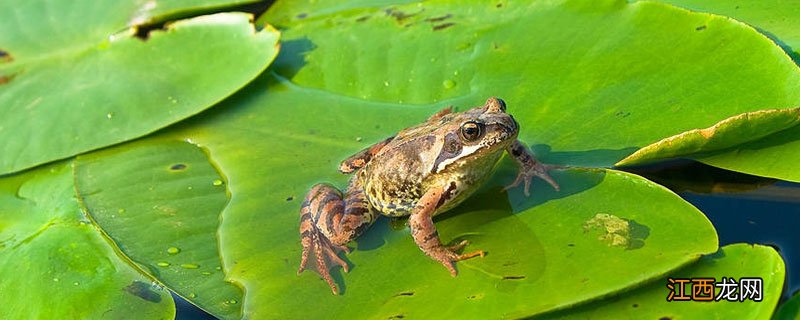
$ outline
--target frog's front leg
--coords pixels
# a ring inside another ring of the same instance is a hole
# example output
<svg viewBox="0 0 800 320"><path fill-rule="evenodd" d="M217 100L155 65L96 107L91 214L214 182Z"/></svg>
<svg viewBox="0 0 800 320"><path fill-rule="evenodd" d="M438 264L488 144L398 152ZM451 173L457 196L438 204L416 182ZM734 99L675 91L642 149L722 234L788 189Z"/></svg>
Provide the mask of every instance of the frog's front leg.
<svg viewBox="0 0 800 320"><path fill-rule="evenodd" d="M309 191L301 208L300 228L299 228L303 250L298 275L306 269L309 258L313 252L316 270L328 284L334 294L338 294L338 290L330 275L329 266L341 266L346 273L349 269L347 263L338 256L338 251L350 252L346 244L356 238L375 221L377 214L372 210L365 196L359 179L352 179L344 198L336 188L328 184L317 184Z"/></svg>
<svg viewBox="0 0 800 320"><path fill-rule="evenodd" d="M457 273L454 267L454 262L478 256L482 257L486 254L482 251L476 251L465 254L459 254L455 252L460 250L468 244L468 241L464 240L457 244L449 247L442 244L435 226L432 221L432 215L443 201L441 200L446 189L434 187L425 193L414 209L409 219L409 224L412 236L419 248L429 256L441 263L450 271L451 275L456 276Z"/></svg>
<svg viewBox="0 0 800 320"><path fill-rule="evenodd" d="M533 177L539 177L547 182L557 191L561 188L549 174L549 170L561 168L563 166L550 165L544 164L538 161L519 140L515 140L513 144L508 147L507 151L516 161L520 167L520 170L517 177L514 182L505 188L507 190L511 188L516 187L519 183L524 182L524 194L529 197L529 186Z"/></svg>

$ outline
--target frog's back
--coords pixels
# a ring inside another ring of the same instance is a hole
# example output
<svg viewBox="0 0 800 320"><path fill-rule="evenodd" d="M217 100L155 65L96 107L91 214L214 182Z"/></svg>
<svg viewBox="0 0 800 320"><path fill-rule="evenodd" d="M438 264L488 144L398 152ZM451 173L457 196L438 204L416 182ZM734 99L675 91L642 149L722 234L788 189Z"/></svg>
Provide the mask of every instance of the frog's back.
<svg viewBox="0 0 800 320"><path fill-rule="evenodd" d="M401 133L370 161L359 173L357 178L362 180L365 193L373 208L384 215L391 216L409 216L424 192L423 182L427 176L426 171L431 169L424 167L427 162L428 153L423 151L433 149L437 139L431 135L417 135L409 136Z"/></svg>

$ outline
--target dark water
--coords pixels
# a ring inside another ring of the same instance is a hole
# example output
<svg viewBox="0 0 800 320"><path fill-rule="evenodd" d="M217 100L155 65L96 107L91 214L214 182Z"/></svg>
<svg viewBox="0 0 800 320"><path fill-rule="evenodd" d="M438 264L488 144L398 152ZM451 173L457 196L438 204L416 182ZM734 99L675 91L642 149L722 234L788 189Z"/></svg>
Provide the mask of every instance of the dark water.
<svg viewBox="0 0 800 320"><path fill-rule="evenodd" d="M800 289L800 227L800 184L737 173L720 169L689 161L677 161L653 166L633 168L626 170L646 177L671 189L706 214L717 230L721 246L733 243L754 243L774 246L782 256L786 265L786 278L783 296L784 300ZM175 295L177 314L176 319L216 319Z"/></svg>
<svg viewBox="0 0 800 320"><path fill-rule="evenodd" d="M706 214L717 230L721 246L733 243L753 243L773 246L781 255L786 265L786 279L782 298L785 300L800 289L800 184L731 172L694 162L682 161L652 167L638 168L629 171L642 175L671 189Z"/></svg>

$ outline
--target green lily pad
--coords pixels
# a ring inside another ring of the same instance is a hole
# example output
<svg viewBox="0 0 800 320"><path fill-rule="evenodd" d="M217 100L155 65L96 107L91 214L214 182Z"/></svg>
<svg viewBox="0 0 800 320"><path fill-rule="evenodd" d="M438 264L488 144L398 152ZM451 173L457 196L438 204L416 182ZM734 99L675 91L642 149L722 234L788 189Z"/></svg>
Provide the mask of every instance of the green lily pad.
<svg viewBox="0 0 800 320"><path fill-rule="evenodd" d="M715 283L720 283L723 277L732 278L738 283L744 278L762 278L762 289L761 302L750 299L731 301L727 300L713 301L667 301L669 281L666 277L645 286L620 295L542 317L540 319L618 319L622 318L643 319L685 319L692 318L705 319L709 318L724 319L769 319L780 298L784 280L784 262L778 253L770 247L744 244L733 244L721 248L718 253L705 257L695 264L669 275L673 280L686 279L714 278ZM692 294L690 284L686 284L685 292L688 297ZM715 298L723 289L714 287ZM741 292L737 287L737 298ZM679 286L676 281L673 287Z"/></svg>
<svg viewBox="0 0 800 320"><path fill-rule="evenodd" d="M422 317L473 314L477 317L523 317L596 299L663 276L703 254L718 250L714 229L702 214L669 191L639 177L611 170L573 169L555 174L563 190L557 193L537 180L532 198L524 198L518 189L504 195L499 188L514 179L513 165L505 159L493 179L474 198L436 221L444 241L470 239L472 248L488 250L488 256L459 263L459 276L454 278L418 250L404 227L394 230L384 218L356 242L356 251L346 257L353 267L350 274L333 273L344 295L332 297L326 284L311 272L295 275L299 262L298 211L305 192L316 182L328 181L344 187L347 178L336 172L339 160L424 118L451 103L462 109L480 104L489 96L502 96L522 128L520 138L548 162L607 167L654 140L694 128L709 126L726 117L761 108L785 107L799 101L800 72L779 47L749 27L717 16L690 12L662 4L582 1L454 5L436 1L384 8L346 6L316 16L301 5L277 7L263 18L283 17L284 39L282 52L270 72L212 110L137 142L110 148L106 166L134 175L148 176L174 159L147 152L163 166L135 169L135 161L110 155L186 140L203 147L210 160L226 178L230 200L222 215L218 233L220 254L229 279L245 287L244 317L392 317ZM113 199L112 190L99 184L80 187L78 191L103 190L94 197Z"/></svg>
<svg viewBox="0 0 800 320"><path fill-rule="evenodd" d="M131 20L129 20L128 25L138 25L169 20L178 17L186 17L205 13L209 13L214 10L218 10L257 2L261 0L195 0L191 1L177 0L136 0L131 2L136 5L135 14Z"/></svg>
<svg viewBox="0 0 800 320"><path fill-rule="evenodd" d="M142 136L204 110L242 87L270 64L277 52L278 32L269 27L257 32L249 21L252 16L242 13L231 13L203 16L170 24L163 30L153 30L145 40L134 37L131 29L123 29L118 17L132 13L116 1L95 2L51 1L1 1L0 7L0 102L0 174L12 172Z"/></svg>
<svg viewBox="0 0 800 320"><path fill-rule="evenodd" d="M633 165L671 158L691 158L726 169L791 181L800 181L800 176L795 167L795 160L800 160L800 155L794 150L800 150L800 129L797 125L800 121L800 107L795 109L765 110L742 114L724 120L708 128L691 130L659 141L642 148L619 162L615 165Z"/></svg>
<svg viewBox="0 0 800 320"><path fill-rule="evenodd" d="M660 3L615 1L554 1L529 4L498 2L468 5L431 1L379 9L352 6L313 18L285 20L308 11L306 7L280 6L268 11L259 21L270 22L274 16L283 30L284 47L272 70L296 85L369 101L396 104L432 104L473 105L489 96L501 96L524 126L521 139L534 144L540 157L548 162L590 166L610 166L644 145L691 129L707 127L723 119L746 112L764 109L793 107L800 104L800 70L777 45L750 27L718 15L691 12Z"/></svg>
<svg viewBox="0 0 800 320"><path fill-rule="evenodd" d="M351 133L361 126L341 121L341 114L356 115L365 123L374 123L370 131L396 130L410 124L411 119L425 117L425 109L387 106L378 108L375 104L298 87L265 75L246 90L207 114L162 133L77 159L78 191L104 204L109 199L122 199L114 188L122 171L134 190L146 187L150 178L162 176L165 166L176 161L179 152L148 152L154 148L167 148L176 141L191 141L205 148L210 159L226 177L231 198L222 215L219 232L220 252L229 278L245 287L244 312L245 317L312 318L333 314L355 318L396 316L419 317L455 315L467 312L485 317L530 315L610 294L645 280L656 278L717 248L716 232L703 214L666 189L632 174L600 169L573 169L555 174L563 189L559 193L537 180L533 187L534 196L526 199L520 190L505 194L500 188L515 178L515 167L508 159L480 193L454 211L438 219L437 226L445 242L469 238L472 247L489 251L488 257L458 263L460 275L453 279L444 268L421 253L404 227L393 230L384 218L355 243L356 251L346 256L354 268L349 274L334 273L344 295L332 296L327 285L312 272L296 276L300 255L298 226L300 201L314 182L333 181L344 187L346 177L335 172L339 161L365 144ZM614 216L615 228L589 223L600 214ZM128 243L117 235L122 225L100 225L124 247ZM105 170L95 170L91 179L84 178L87 158ZM137 193L125 197L127 203L147 202L145 194ZM610 232L625 239L613 243L605 240ZM159 218L141 214L139 224ZM93 214L97 210L89 200L86 207ZM210 248L186 247L181 250L206 250ZM284 117L288 108L295 111L292 117ZM190 202L191 198L171 200L177 203ZM617 226L621 223L628 227L623 233ZM674 230L693 230L689 233L678 233ZM439 305L453 306L442 311ZM158 164L146 168L141 163Z"/></svg>
<svg viewBox="0 0 800 320"><path fill-rule="evenodd" d="M142 275L117 254L114 249L81 211L74 197L73 178L69 164L56 164L19 175L0 179L0 279L0 290L3 294L3 317L11 319L62 319L69 318L98 319L102 318L117 319L128 318L132 315L149 319L173 319L175 311L173 300L169 293L150 279Z"/></svg>
<svg viewBox="0 0 800 320"><path fill-rule="evenodd" d="M710 155L690 155L696 160L725 169L797 182L800 181L800 176L791 164L800 161L797 150L800 150L800 130L787 130L758 141L749 137L746 131L739 132L743 145L731 148L725 152L716 152ZM667 0L662 1L690 9L729 16L749 24L781 45L796 61L800 55L800 29L794 14L800 9L800 1L762 1L754 2L724 1ZM656 153L651 153L647 149L658 145L667 140L662 140L636 152L641 156L646 152L648 157L657 157ZM765 131L783 129L780 125L773 128L747 128ZM631 163L633 155L620 163ZM730 127L731 132L736 136L737 127ZM793 112L788 109L782 112Z"/></svg>
<svg viewBox="0 0 800 320"><path fill-rule="evenodd" d="M796 295L781 305L773 318L775 320L800 320L800 294L796 294Z"/></svg>
<svg viewBox="0 0 800 320"><path fill-rule="evenodd" d="M205 153L200 148L185 142L173 142L158 145L106 150L79 157L75 167L76 189L80 191L81 201L96 223L104 230L125 255L178 294L190 300L203 309L222 318L240 318L242 292L238 287L225 281L217 245L217 231L220 215L228 200L224 181L207 160ZM116 166L122 158L134 167Z"/></svg>
<svg viewBox="0 0 800 320"><path fill-rule="evenodd" d="M796 60L800 55L800 24L797 18L797 12L800 12L800 1L792 0L733 1L720 0L657 0L693 10L718 14L734 18L749 24L757 28L763 33L779 42L789 52L794 52Z"/></svg>

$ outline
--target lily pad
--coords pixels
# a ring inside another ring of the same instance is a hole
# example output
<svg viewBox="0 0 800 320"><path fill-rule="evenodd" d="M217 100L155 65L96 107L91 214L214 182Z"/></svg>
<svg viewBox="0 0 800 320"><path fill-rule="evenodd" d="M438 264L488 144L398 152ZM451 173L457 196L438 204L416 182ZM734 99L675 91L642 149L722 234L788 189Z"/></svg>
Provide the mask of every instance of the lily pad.
<svg viewBox="0 0 800 320"><path fill-rule="evenodd" d="M228 200L224 181L209 162L205 154L200 148L185 142L173 142L162 144L106 150L79 157L75 167L76 189L80 191L81 201L94 220L109 236L125 255L178 294L189 299L201 308L222 318L241 319L240 311L242 298L241 288L225 281L217 245L217 231L220 215ZM122 159L134 167L115 165Z"/></svg>
<svg viewBox="0 0 800 320"><path fill-rule="evenodd" d="M313 183L330 180L343 187L347 178L335 172L339 161L365 145L355 135L363 125L342 121L342 115L357 115L371 132L395 131L425 117L430 109L385 105L332 95L326 92L298 87L267 74L233 98L200 117L150 137L77 159L78 192L95 199L95 203L121 198L113 188L122 171L134 189L144 188L149 177L162 175L166 164L173 163L181 152L146 152L176 141L191 141L203 147L227 180L231 198L222 215L219 233L220 251L228 277L245 288L244 317L293 317L314 318L332 314L353 318L402 316L407 317L452 316L466 312L482 317L531 315L606 295L660 276L717 249L716 232L703 214L666 189L632 174L600 169L572 169L554 175L563 188L558 193L538 181L533 185L534 196L526 199L518 189L506 195L500 187L514 179L516 168L508 159L480 193L448 215L439 218L436 223L445 242L469 238L472 247L489 251L488 257L458 263L459 275L453 279L444 268L421 253L404 227L393 230L384 218L354 244L357 249L346 257L354 268L347 274L334 273L343 295L332 296L327 285L311 272L296 276L300 255L298 227L300 201ZM585 224L599 213L612 215L632 228L624 234L633 245L614 245L602 239L602 232L585 229ZM113 170L96 170L92 179L83 178L87 158ZM146 194L136 193L124 197L128 203L147 202ZM112 238L122 225L103 225ZM157 218L140 214L141 224ZM177 203L192 202L194 198L170 200ZM137 154L147 157L132 159L124 154ZM99 210L87 202L88 212ZM189 246L181 250L209 250ZM285 117L287 110L293 110L292 117ZM158 164L147 168L139 163ZM693 230L689 233L679 233L674 230ZM127 243L116 237L122 248Z"/></svg>
<svg viewBox="0 0 800 320"><path fill-rule="evenodd" d="M786 302L782 304L778 310L773 318L775 320L800 320L800 294L796 294L796 295Z"/></svg>
<svg viewBox="0 0 800 320"><path fill-rule="evenodd" d="M765 110L742 114L724 120L708 128L691 130L659 141L644 147L617 163L617 165L632 165L673 158L692 158L713 165L731 170L740 171L763 176L793 181L800 181L800 175L793 164L799 159L796 150L800 150L800 129L797 125L800 121L800 107L795 109Z"/></svg>
<svg viewBox="0 0 800 320"><path fill-rule="evenodd" d="M630 292L582 306L536 318L537 319L618 319L622 318L641 319L680 319L695 318L742 319L769 319L780 298L783 287L785 266L781 256L771 247L742 244L734 244L723 247L715 254L704 257L697 263L669 275L674 281L678 279L703 279L713 278L714 283L720 283L725 276L727 283L731 277L738 283L744 278L757 278L762 280L762 292L760 301L749 299L710 301L666 301L670 290L666 287L669 283L668 278L664 278ZM691 296L690 284L685 284L685 295ZM719 287L714 287L714 299L723 290ZM740 298L741 290L737 288L736 297ZM672 284L674 289L679 286L679 281Z"/></svg>
<svg viewBox="0 0 800 320"><path fill-rule="evenodd" d="M707 12L731 17L749 24L757 28L766 35L772 38L785 48L788 52L793 53L795 59L800 58L800 22L797 18L797 12L800 12L800 1L792 0L733 1L721 0L658 0L668 3L693 10Z"/></svg>
<svg viewBox="0 0 800 320"><path fill-rule="evenodd" d="M302 87L385 104L438 104L473 105L491 95L504 98L513 114L525 126L520 138L534 144L540 157L547 162L589 166L611 166L642 146L688 130L706 127L728 117L756 110L793 107L800 104L800 70L778 45L749 26L721 16L691 12L660 3L616 1L553 1L529 3L496 2L468 5L429 1L380 9L353 6L317 16L302 5L283 5L268 11L259 21L268 22L274 17L283 30L284 49L271 70ZM286 20L305 12L316 18Z"/></svg>
<svg viewBox="0 0 800 320"><path fill-rule="evenodd" d="M229 13L204 16L168 24L165 30L154 30L144 39L133 37L133 29L125 29L119 18L133 15L125 2L111 1L98 2L94 1L1 1L0 10L0 93L0 174L12 172L142 136L202 111L241 88L269 65L277 52L278 32L268 26L258 32L250 22L251 16L243 13Z"/></svg>
<svg viewBox="0 0 800 320"><path fill-rule="evenodd" d="M61 163L0 179L0 279L0 290L3 294L3 317L14 319L33 319L74 318L95 319L104 318L117 319L128 318L132 315L149 319L172 319L176 309L169 293L156 283L141 274L116 252L103 236L81 211L75 199L70 164Z"/></svg>
<svg viewBox="0 0 800 320"><path fill-rule="evenodd" d="M355 318L448 316L469 313L477 317L528 316L610 295L662 276L717 249L716 234L705 216L673 193L638 176L605 169L570 169L555 175L563 189L557 193L537 180L532 198L524 198L518 189L506 194L499 190L515 176L512 163L505 159L492 180L475 197L436 222L444 241L470 239L472 248L488 250L489 256L458 263L459 276L454 278L418 250L404 227L394 230L384 218L355 243L356 251L346 256L353 268L350 274L333 273L344 295L331 296L327 285L311 272L295 275L299 261L298 210L304 194L314 183L328 181L344 187L347 178L336 173L339 160L418 121L451 103L462 109L480 104L489 96L503 97L522 128L520 138L548 162L607 167L654 140L694 128L709 126L724 118L762 108L786 107L800 100L800 71L778 46L751 28L718 16L691 12L658 3L559 1L529 4L499 3L458 5L436 1L378 8L349 1L347 6L321 13L287 4L265 14L264 22L278 16L286 35L281 54L270 72L212 110L134 143L120 145L93 159L118 172L148 177L176 155L146 152L159 166L138 169L135 161L114 155L186 140L201 146L227 182L230 199L219 224L219 252L229 279L245 287L244 317L322 317L332 315ZM114 180L111 176L78 186L82 196L95 189L97 202L120 197L100 183Z"/></svg>
<svg viewBox="0 0 800 320"><path fill-rule="evenodd" d="M136 5L135 14L128 24L132 26L137 25L155 23L179 17L186 17L223 9L257 2L261 0L195 0L191 1L175 0L136 0L131 2Z"/></svg>

